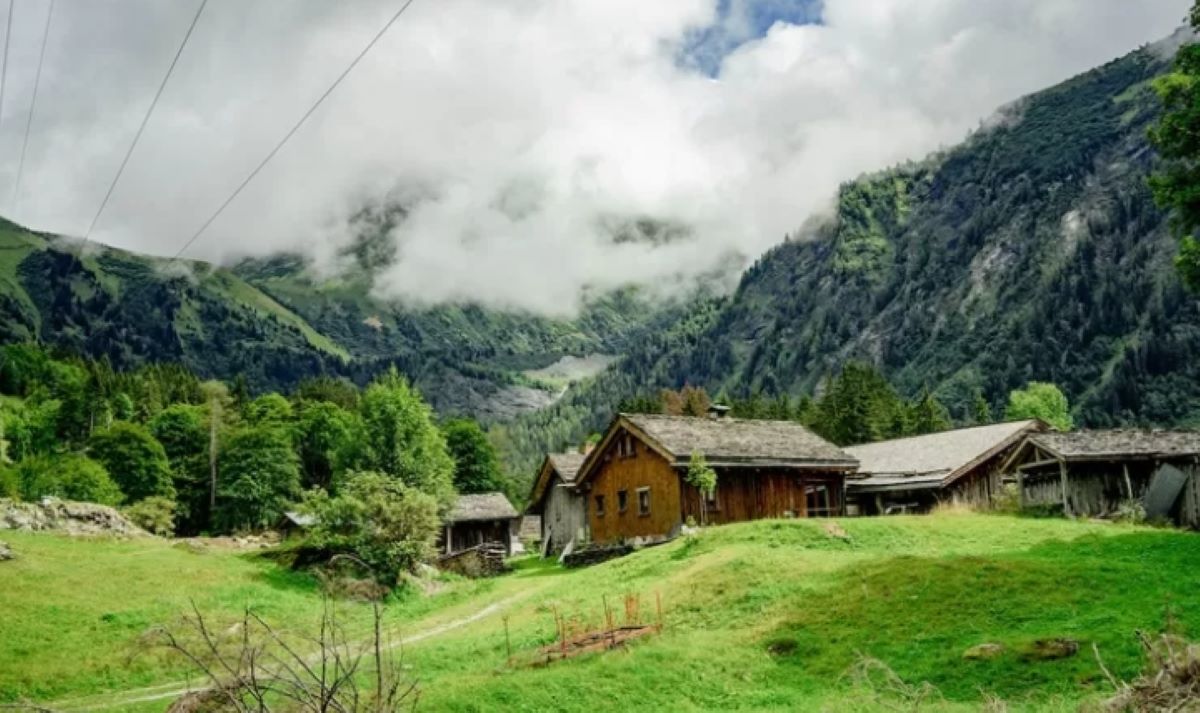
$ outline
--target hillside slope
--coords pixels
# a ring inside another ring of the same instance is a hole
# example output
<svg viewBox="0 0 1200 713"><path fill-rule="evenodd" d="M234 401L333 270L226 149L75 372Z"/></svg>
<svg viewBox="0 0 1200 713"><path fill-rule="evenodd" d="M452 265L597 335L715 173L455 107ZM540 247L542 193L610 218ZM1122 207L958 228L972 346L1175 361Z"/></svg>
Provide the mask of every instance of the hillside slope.
<svg viewBox="0 0 1200 713"><path fill-rule="evenodd" d="M1176 247L1165 215L1155 207L1145 181L1156 160L1145 135L1159 108L1148 82L1169 67L1160 48L1146 48L1012 105L959 146L928 159L854 181L841 187L833 217L768 252L745 273L735 295L675 326L685 337L653 349L637 348L605 374L568 394L555 408L554 423L540 413L521 418L510 430L518 465L534 461L538 450L559 448L602 426L616 402L636 394L692 382L715 393L811 394L829 373L851 358L869 360L910 396L926 385L963 420L977 391L983 393L997 413L1009 391L1035 379L1057 382L1069 396L1080 424L1200 424L1200 302L1183 290L1171 263Z"/></svg>
<svg viewBox="0 0 1200 713"><path fill-rule="evenodd" d="M0 343L36 340L94 358L107 357L119 369L154 362L181 362L204 377L230 380L242 376L253 390L286 390L305 378L322 373L343 375L363 383L393 363L412 379L441 413L470 413L486 420L507 418L548 405L568 383L595 372L620 353L654 320L669 319L683 307L656 309L630 289L591 300L580 317L570 320L496 311L473 305L413 308L374 296L369 271L355 271L355 277L315 279L299 259L288 256L246 261L231 269L190 261L174 262L92 244L83 249L57 236L37 234L0 219ZM561 374L551 367L565 359L571 363Z"/></svg>
<svg viewBox="0 0 1200 713"><path fill-rule="evenodd" d="M913 710L912 702L890 696L896 689L861 687L847 673L864 655L881 660L912 688L928 681L938 692L922 710L978 711L990 695L1001 698L1011 711L1072 711L1111 692L1090 650L1094 643L1116 677L1132 678L1142 665L1135 630L1161 631L1169 620L1185 635L1200 632L1200 614L1191 595L1200 584L1200 552L1194 534L1110 524L953 514L918 517L840 519L838 537L830 534L824 521L766 521L725 526L582 571L525 559L514 574L480 582L450 579L431 594L406 593L385 605L387 636L403 643L404 669L420 683L422 710L594 710L598 699L617 710ZM71 540L47 534L6 533L19 558L3 565L14 586L0 587L0 608L11 615L0 643L0 670L0 704L28 697L59 710L163 710L164 699L136 702L139 697L178 689L183 664L137 646L151 626L174 623L193 600L220 631L248 606L292 632L316 625L321 602L313 578L277 570L265 559L219 550L198 552L157 540ZM655 622L661 596L664 630L619 651L545 665L538 649L553 642L556 612L581 632L603 626L605 603L623 621L626 595L640 599L640 621ZM1036 660L1023 655L1038 639L1077 639L1079 654L1058 660ZM366 605L346 602L344 624L365 636L370 618ZM1005 647L994 659L965 661L962 652L984 642ZM112 571L127 572L144 586L131 588Z"/></svg>

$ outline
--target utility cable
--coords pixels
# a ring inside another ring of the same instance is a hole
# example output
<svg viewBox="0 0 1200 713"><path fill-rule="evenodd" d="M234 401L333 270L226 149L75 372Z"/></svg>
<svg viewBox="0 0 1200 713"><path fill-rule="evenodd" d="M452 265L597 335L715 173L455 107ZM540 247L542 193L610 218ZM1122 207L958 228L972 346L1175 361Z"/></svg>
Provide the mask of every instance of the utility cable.
<svg viewBox="0 0 1200 713"><path fill-rule="evenodd" d="M89 240L115 189L122 176L125 169L153 113L204 10L209 0L202 0L168 68L114 177L96 213L83 237L85 243Z"/></svg>
<svg viewBox="0 0 1200 713"><path fill-rule="evenodd" d="M345 69L252 171L245 178L232 193L182 246L171 259L177 259L199 238L264 168L350 73L412 4L415 0L406 0L397 11L383 26Z"/></svg>
<svg viewBox="0 0 1200 713"><path fill-rule="evenodd" d="M16 211L29 137L35 113L38 94L48 38L54 13L55 0L50 0L47 14L33 90L27 122L12 198L12 218L16 218Z"/></svg>

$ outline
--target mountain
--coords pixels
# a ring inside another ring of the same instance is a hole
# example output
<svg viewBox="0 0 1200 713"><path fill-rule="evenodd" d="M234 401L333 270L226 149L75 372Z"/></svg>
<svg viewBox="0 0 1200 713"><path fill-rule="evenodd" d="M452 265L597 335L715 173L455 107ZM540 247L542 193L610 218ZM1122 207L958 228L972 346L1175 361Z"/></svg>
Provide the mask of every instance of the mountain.
<svg viewBox="0 0 1200 713"><path fill-rule="evenodd" d="M1009 391L1035 379L1057 382L1071 399L1078 424L1200 424L1200 308L1195 297L1184 292L1171 263L1176 247L1166 217L1155 205L1145 182L1156 158L1145 136L1159 109L1149 82L1170 66L1162 47L1148 47L1009 106L959 146L924 160L856 180L841 187L833 217L763 255L744 275L735 293L667 330L665 343L633 351L603 374L573 390L547 412L522 417L504 432L513 446L512 465L526 466L541 449L559 448L600 427L614 404L635 394L691 383L718 393L812 394L830 372L849 359L867 359L910 396L928 385L956 416L966 419L972 398L979 391L1000 411Z"/></svg>
<svg viewBox="0 0 1200 713"><path fill-rule="evenodd" d="M619 355L647 324L675 313L653 309L631 289L592 300L576 320L558 320L527 314L500 312L473 305L412 308L372 296L370 269L351 270L358 277L317 279L301 258L285 255L243 262L231 269L198 262L165 260L30 231L0 219L0 342L38 340L75 353L107 358L120 369L152 362L181 362L205 377L231 379L242 376L253 390L284 390L317 373L343 375L362 383L393 363L411 378L441 413L467 413L492 421L551 404L567 384L598 371ZM377 266L387 253L375 241L356 243L350 250L361 265Z"/></svg>

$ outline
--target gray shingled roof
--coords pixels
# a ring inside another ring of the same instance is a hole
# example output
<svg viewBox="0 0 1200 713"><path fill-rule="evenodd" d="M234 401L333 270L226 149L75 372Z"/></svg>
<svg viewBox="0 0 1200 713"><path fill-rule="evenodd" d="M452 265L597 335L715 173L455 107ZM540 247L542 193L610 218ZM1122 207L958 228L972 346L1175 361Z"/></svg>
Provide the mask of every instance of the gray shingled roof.
<svg viewBox="0 0 1200 713"><path fill-rule="evenodd" d="M454 523L476 521L509 519L514 519L520 516L504 494L497 492L483 494L461 495L447 518L447 522Z"/></svg>
<svg viewBox="0 0 1200 713"><path fill-rule="evenodd" d="M558 453L556 454L549 454L548 457L552 466L567 485L574 481L577 471L582 464L586 456L579 453Z"/></svg>
<svg viewBox="0 0 1200 713"><path fill-rule="evenodd" d="M1061 433L1056 432L1039 434L1029 439L1035 444L1068 460L1077 460L1140 457L1144 458L1163 457L1181 457L1200 454L1200 431L1181 431L1115 429Z"/></svg>
<svg viewBox="0 0 1200 713"><path fill-rule="evenodd" d="M950 483L975 464L989 458L1016 443L1027 434L1042 427L1038 420L1026 420L960 429L849 447L844 450L860 462L858 473L847 481L848 488L857 490L941 487Z"/></svg>
<svg viewBox="0 0 1200 713"><path fill-rule="evenodd" d="M744 420L729 418L707 418L636 414L623 416L629 423L643 432L679 461L688 461L693 451L701 452L711 465L785 464L792 465L816 464L855 465L855 460L836 446L819 437L798 423L789 421Z"/></svg>

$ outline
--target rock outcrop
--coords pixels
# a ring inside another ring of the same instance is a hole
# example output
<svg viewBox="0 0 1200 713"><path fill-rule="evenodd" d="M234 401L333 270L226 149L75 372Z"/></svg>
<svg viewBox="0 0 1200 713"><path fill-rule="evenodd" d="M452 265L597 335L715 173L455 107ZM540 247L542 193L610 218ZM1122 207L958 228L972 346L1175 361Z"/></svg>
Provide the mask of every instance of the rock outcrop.
<svg viewBox="0 0 1200 713"><path fill-rule="evenodd" d="M37 502L18 502L7 499L0 499L0 530L7 529L25 531L51 531L74 535L151 536L147 532L135 525L114 508L97 504L65 501L54 498L44 498Z"/></svg>

